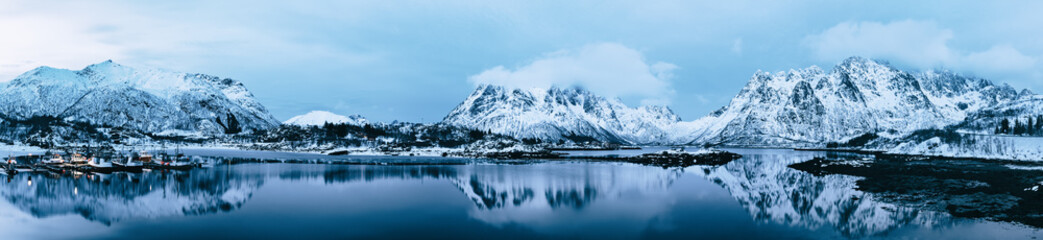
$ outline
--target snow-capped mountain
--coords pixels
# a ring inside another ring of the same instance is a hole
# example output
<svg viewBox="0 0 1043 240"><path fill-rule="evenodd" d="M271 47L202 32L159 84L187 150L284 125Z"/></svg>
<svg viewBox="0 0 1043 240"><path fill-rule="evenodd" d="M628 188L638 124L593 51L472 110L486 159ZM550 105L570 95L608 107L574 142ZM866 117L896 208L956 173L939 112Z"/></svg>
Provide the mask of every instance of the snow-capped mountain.
<svg viewBox="0 0 1043 240"><path fill-rule="evenodd" d="M29 121L39 118L56 118L71 122L83 122L98 126L121 127L127 129L162 135L209 135L244 132L274 127L279 124L240 82L230 79L201 74L182 73L149 68L130 67L114 63L110 60L89 66L79 71L42 67L24 73L7 84L0 92L0 115L8 121Z"/></svg>
<svg viewBox="0 0 1043 240"><path fill-rule="evenodd" d="M628 107L616 99L607 99L580 88L514 89L491 85L480 85L472 94L445 117L443 123L482 130L486 130L519 138L538 138L546 140L554 140L572 137L591 137L602 141L637 144L659 142L670 134L667 130L672 125L680 120L669 108L657 106L645 106L637 108Z"/></svg>
<svg viewBox="0 0 1043 240"><path fill-rule="evenodd" d="M312 111L305 114L293 117L282 123L287 125L310 126L321 126L327 123L336 124L346 123L346 124L359 126L367 124L368 120L359 115L346 116L340 115L326 111Z"/></svg>
<svg viewBox="0 0 1043 240"><path fill-rule="evenodd" d="M946 71L932 71L913 73L899 70L884 63L852 56L828 72L814 66L809 68L775 73L757 72L730 104L699 120L678 124L679 132L690 132L688 142L705 144L794 146L811 145L841 141L867 133L873 133L883 136L901 136L920 129L939 128L963 121L969 114L979 110L1017 99L1020 93L1006 85L996 85L985 79L966 77Z"/></svg>

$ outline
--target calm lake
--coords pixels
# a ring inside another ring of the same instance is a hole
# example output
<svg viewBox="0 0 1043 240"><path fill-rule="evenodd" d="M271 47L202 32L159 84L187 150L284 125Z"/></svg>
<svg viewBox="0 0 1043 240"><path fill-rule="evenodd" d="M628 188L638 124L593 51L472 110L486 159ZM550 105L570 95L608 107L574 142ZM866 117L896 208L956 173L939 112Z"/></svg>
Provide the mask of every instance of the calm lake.
<svg viewBox="0 0 1043 240"><path fill-rule="evenodd" d="M726 165L669 168L603 161L476 161L460 159L393 157L334 157L281 153L199 150L188 154L211 156L226 163L189 171L99 174L45 173L8 175L0 186L0 233L3 239L175 239L224 238L338 239L349 238L446 238L459 239L534 238L602 238L613 239L652 238L717 239L722 238L763 239L908 238L933 239L1025 239L1043 236L1039 229L1017 223L964 218L882 199L857 189L858 177L834 174L818 176L786 167L827 153L761 149L727 149L745 156ZM368 165L313 163L260 163L266 159L291 159L356 162ZM400 165L378 165L384 161Z"/></svg>

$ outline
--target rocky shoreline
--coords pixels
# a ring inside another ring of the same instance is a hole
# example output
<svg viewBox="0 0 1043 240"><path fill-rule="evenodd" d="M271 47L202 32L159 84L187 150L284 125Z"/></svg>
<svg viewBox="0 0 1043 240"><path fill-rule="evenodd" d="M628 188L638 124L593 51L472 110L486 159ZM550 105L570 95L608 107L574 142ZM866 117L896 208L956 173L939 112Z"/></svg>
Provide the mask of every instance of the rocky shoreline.
<svg viewBox="0 0 1043 240"><path fill-rule="evenodd" d="M857 189L867 192L884 201L940 212L946 212L957 217L979 218L1020 223L1036 227L1043 227L1043 203L1037 200L1043 199L1043 192L1039 191L1043 181L1043 164L1023 162L969 159L928 158L892 155L879 155L874 158L850 157L825 158L819 157L803 162L789 165L789 167L816 175L839 174L862 177L857 183Z"/></svg>

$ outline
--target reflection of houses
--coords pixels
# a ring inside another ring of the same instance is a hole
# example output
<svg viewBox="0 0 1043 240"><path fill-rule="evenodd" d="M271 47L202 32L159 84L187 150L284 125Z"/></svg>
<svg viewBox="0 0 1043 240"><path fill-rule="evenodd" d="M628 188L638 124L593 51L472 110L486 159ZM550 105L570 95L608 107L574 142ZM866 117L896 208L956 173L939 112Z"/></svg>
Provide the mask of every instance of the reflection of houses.
<svg viewBox="0 0 1043 240"><path fill-rule="evenodd" d="M136 174L124 173L102 174L19 174L10 176L10 180L0 187L0 195L13 205L37 217L44 217L71 214L78 214L89 220L108 224L134 218L152 218L166 216L203 214L235 210L243 205L253 192L263 184L263 175L249 175L223 168L207 169L207 171Z"/></svg>

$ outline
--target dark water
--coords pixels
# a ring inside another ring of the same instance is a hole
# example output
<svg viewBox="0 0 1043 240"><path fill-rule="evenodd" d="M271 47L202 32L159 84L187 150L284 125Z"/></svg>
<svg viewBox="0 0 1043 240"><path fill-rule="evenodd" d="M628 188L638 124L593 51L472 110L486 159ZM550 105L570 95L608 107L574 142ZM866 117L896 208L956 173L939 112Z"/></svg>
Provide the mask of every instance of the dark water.
<svg viewBox="0 0 1043 240"><path fill-rule="evenodd" d="M16 174L0 185L0 233L3 239L86 239L313 238L323 239L362 238L555 238L816 239L855 238L986 239L1024 239L1042 236L1038 229L1015 223L953 217L948 214L876 199L872 194L856 190L858 177L839 175L816 176L789 168L788 164L804 161L824 153L735 149L743 158L723 166L697 166L680 169L607 162L544 161L528 164L507 164L454 162L450 165L416 165L400 166L264 163L219 164L211 168L184 172L118 173L107 175ZM265 153L251 153L253 158L265 158Z"/></svg>

